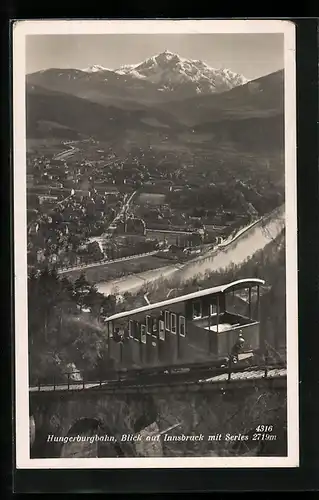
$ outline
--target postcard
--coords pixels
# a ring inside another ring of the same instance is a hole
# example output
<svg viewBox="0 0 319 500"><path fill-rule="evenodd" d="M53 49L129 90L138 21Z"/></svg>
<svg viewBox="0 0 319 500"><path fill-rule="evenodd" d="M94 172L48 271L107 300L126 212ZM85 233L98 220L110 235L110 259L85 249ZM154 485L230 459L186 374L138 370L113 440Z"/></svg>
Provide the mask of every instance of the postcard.
<svg viewBox="0 0 319 500"><path fill-rule="evenodd" d="M13 29L14 221L16 465L19 469L60 468L168 468L299 467L298 379L295 26L291 21L265 20L113 20L85 21L65 20L16 21Z"/></svg>

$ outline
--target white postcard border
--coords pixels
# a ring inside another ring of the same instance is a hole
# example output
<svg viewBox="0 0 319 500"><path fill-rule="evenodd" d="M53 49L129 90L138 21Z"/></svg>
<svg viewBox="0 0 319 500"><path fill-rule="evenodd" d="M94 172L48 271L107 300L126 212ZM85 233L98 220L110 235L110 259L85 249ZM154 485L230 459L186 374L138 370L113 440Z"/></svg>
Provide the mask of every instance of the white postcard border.
<svg viewBox="0 0 319 500"><path fill-rule="evenodd" d="M123 469L132 468L204 468L299 467L299 432L298 317L297 272L297 203L296 180L296 80L295 57L295 26L291 21L271 20L186 20L85 21L65 20L51 21L43 20L29 21L15 21L13 28L13 94L14 162L13 166L14 182L14 282L15 304L15 342L16 440L16 465L18 469L77 468ZM27 283L26 192L26 145L25 122L25 39L27 35L69 34L170 33L284 33L285 75L285 176L286 244L286 274L287 362L288 457L239 457L133 458L85 458L31 459L29 449L29 405Z"/></svg>

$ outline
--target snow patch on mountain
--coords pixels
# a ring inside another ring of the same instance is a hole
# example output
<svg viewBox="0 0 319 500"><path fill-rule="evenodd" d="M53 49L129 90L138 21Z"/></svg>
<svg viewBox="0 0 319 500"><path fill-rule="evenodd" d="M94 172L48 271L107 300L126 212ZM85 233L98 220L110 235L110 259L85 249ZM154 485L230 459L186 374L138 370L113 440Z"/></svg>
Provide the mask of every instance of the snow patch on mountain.
<svg viewBox="0 0 319 500"><path fill-rule="evenodd" d="M219 69L213 68L203 61L187 59L166 50L137 64L125 65L115 69L106 68L102 65L96 64L84 69L67 68L53 68L34 73L28 76L30 82L51 89L82 96L92 92L103 102L104 96L135 99L141 99L146 102L151 102L183 99L201 95L224 92L248 82L247 78L228 69Z"/></svg>
<svg viewBox="0 0 319 500"><path fill-rule="evenodd" d="M184 58L167 50L163 52L153 56L140 63L128 65L124 65L116 69L112 70L99 65L92 66L82 71L89 73L93 73L109 71L121 76L127 76L134 80L143 80L156 85L158 90L162 92L171 92L176 90L179 85L187 85L193 88L196 94L217 92L221 92L246 83L250 81L242 75L234 72L229 69L221 68L222 69L213 68L201 60L193 60Z"/></svg>
<svg viewBox="0 0 319 500"><path fill-rule="evenodd" d="M89 67L81 70L84 72L89 73L94 73L104 71L114 71L111 69L107 68L100 65L93 65Z"/></svg>
<svg viewBox="0 0 319 500"><path fill-rule="evenodd" d="M204 62L200 60L193 60L187 59L166 50L162 53L151 57L141 63L133 65L126 65L114 70L117 74L127 75L146 80L154 84L158 85L158 89L162 91L173 91L177 85L188 84L194 85L196 93L207 93L226 90L247 83L249 80L242 75L235 73L229 69L218 69L210 67Z"/></svg>

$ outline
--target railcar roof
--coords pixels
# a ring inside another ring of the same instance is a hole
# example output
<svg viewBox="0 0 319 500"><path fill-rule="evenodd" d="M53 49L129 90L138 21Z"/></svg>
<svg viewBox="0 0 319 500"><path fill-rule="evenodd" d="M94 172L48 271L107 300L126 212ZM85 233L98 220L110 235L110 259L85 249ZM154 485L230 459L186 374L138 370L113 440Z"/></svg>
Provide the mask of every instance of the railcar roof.
<svg viewBox="0 0 319 500"><path fill-rule="evenodd" d="M112 315L105 320L108 321L123 318L135 314L152 310L161 307L165 307L173 304L190 300L202 297L207 295L214 294L222 293L238 285L249 285L247 284L256 285L264 285L266 281L256 278L251 278L247 279L243 279L235 281L231 283L210 288L202 290L188 294L159 302L140 307L136 309L122 312Z"/></svg>

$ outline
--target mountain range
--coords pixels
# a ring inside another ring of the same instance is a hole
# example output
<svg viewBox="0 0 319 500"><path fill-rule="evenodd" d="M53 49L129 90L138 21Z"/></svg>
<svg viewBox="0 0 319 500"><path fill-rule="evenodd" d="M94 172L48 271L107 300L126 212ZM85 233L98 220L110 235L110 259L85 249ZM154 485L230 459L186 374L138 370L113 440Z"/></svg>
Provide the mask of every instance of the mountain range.
<svg viewBox="0 0 319 500"><path fill-rule="evenodd" d="M166 130L182 131L185 127L172 115L156 108L124 109L114 106L105 106L92 101L69 94L55 91L29 84L27 86L26 105L27 127L27 137L46 137L48 133L56 137L72 139L91 137L101 140L111 140L122 137L128 129L145 134L157 129Z"/></svg>
<svg viewBox="0 0 319 500"><path fill-rule="evenodd" d="M48 69L27 75L27 82L53 90L68 93L103 104L107 104L116 99L137 101L143 103L165 102L174 99L183 99L197 95L223 92L249 81L243 76L233 72L228 69L216 69L212 68L202 61L185 59L168 51L167 51L147 59L140 64L123 66L114 70L98 65L83 69Z"/></svg>
<svg viewBox="0 0 319 500"><path fill-rule="evenodd" d="M203 62L186 60L167 51L136 65L122 66L114 71L100 66L92 66L84 70L74 69L50 69L27 75L26 80L27 104L27 137L45 137L49 135L71 139L91 136L102 140L124 142L133 137L135 145L144 144L146 136L149 144L163 143L164 137L167 148L182 145L191 148L221 148L225 144L235 149L260 150L282 149L284 130L284 70L250 81L229 70L214 70Z"/></svg>

